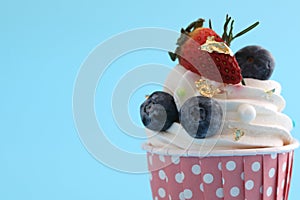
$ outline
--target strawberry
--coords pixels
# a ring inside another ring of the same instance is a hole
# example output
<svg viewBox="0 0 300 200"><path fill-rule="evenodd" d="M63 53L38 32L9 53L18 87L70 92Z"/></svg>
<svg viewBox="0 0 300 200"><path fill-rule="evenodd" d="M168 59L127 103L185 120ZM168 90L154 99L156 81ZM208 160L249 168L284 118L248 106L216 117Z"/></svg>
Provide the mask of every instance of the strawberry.
<svg viewBox="0 0 300 200"><path fill-rule="evenodd" d="M180 64L187 69L202 76L207 78L218 82L222 82L228 84L236 84L240 83L242 79L241 72L240 68L236 59L231 51L227 45L235 38L250 30L258 24L253 25L242 32L239 33L235 36L232 35L232 29L233 21L231 24L231 28L229 36L226 32L223 33L222 38L210 28L206 28L202 27L204 20L200 19L190 24L186 29L181 29L181 36L177 42L178 46L174 54L169 52L172 60L178 59ZM224 28L227 32L227 25L231 19L226 16L226 20Z"/></svg>

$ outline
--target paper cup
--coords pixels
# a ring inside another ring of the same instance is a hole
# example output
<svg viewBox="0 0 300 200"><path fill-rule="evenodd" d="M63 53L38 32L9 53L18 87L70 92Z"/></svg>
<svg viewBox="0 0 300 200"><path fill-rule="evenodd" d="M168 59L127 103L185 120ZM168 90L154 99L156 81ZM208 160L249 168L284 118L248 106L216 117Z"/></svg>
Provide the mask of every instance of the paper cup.
<svg viewBox="0 0 300 200"><path fill-rule="evenodd" d="M228 151L221 151L212 153L204 157L200 154L196 152L187 152L183 153L179 151L172 151L172 154L165 152L161 152L160 150L146 144L142 147L147 150L148 166L150 173L150 183L154 200L181 200L194 199L201 200L228 199L232 200L237 199L259 200L288 199L292 170L294 149L298 147L299 143L295 140L292 144L277 148L268 148Z"/></svg>

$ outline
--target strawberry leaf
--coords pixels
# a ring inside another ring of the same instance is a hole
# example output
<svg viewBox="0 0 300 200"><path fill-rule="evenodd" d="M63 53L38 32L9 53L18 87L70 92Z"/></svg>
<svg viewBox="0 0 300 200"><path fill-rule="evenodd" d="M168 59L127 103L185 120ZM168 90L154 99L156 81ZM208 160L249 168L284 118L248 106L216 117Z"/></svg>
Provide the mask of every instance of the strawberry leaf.
<svg viewBox="0 0 300 200"><path fill-rule="evenodd" d="M177 55L176 54L172 52L168 52L169 55L172 61L175 61L177 57Z"/></svg>

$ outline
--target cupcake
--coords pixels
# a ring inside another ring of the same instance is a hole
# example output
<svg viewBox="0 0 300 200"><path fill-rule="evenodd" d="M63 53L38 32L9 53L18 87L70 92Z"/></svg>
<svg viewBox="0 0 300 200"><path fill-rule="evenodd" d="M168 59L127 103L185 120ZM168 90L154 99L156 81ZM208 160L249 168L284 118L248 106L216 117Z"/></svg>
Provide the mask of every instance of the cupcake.
<svg viewBox="0 0 300 200"><path fill-rule="evenodd" d="M153 199L198 199L288 199L288 195L292 172L294 149L298 147L298 143L290 133L293 127L293 122L288 116L282 113L285 106L285 101L281 95L281 86L277 81L269 80L274 69L275 62L270 52L262 47L254 45L244 47L234 54L229 47L232 40L247 32L257 26L258 22L235 35L232 32L233 20L227 15L222 38L212 30L210 21L210 28L203 28L204 19L200 19L192 23L186 28L181 30L181 35L177 42L178 46L174 53L169 53L172 60L178 59L179 63L172 70L166 80L163 91L152 92L140 106L141 119L146 128L148 139L143 148L147 151L148 165ZM227 28L229 24L231 28L228 33Z"/></svg>

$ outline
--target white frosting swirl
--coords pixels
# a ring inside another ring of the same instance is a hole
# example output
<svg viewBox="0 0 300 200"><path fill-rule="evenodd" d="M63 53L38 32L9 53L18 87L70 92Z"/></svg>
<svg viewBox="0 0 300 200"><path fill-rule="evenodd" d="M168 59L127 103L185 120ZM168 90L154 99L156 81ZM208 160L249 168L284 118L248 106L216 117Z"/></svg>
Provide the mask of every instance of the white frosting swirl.
<svg viewBox="0 0 300 200"><path fill-rule="evenodd" d="M280 96L281 88L280 84L271 80L264 81L252 79L245 79L246 86L240 85L224 85L210 80L209 83L221 89L222 93L218 94L212 97L222 105L224 113L224 125L220 128L220 132L213 136L203 139L194 139L187 133L179 123L174 123L167 131L158 133L148 130L146 132L149 138L148 143L155 147L165 147L173 149L194 150L207 150L244 149L260 147L275 147L289 144L294 140L289 132L293 129L293 124L290 118L281 112L285 106L285 100ZM174 96L178 110L186 100L191 97L200 95L195 85L195 81L199 80L201 77L196 74L186 70L182 66L178 65L171 72L166 81L164 90Z"/></svg>

